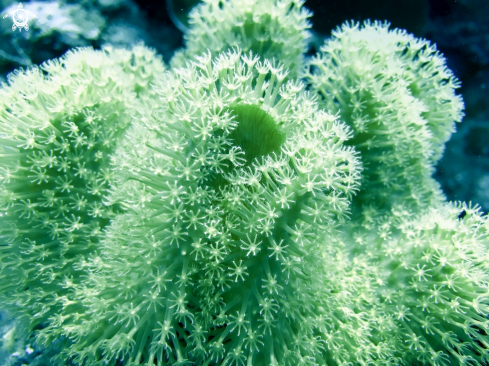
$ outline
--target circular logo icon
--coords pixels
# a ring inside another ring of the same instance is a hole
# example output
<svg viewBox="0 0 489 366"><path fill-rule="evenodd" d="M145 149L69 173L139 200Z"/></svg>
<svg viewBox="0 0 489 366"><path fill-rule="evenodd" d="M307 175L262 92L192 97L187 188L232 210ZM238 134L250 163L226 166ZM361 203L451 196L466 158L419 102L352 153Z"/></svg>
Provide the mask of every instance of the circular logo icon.
<svg viewBox="0 0 489 366"><path fill-rule="evenodd" d="M27 24L30 16L32 18L38 18L35 14L28 10L24 9L21 3L19 3L18 8L14 10L12 10L6 15L2 18L11 17L12 17L13 22L12 29L14 32L18 27L19 31L21 31L23 27L27 32L29 29L29 25Z"/></svg>
<svg viewBox="0 0 489 366"><path fill-rule="evenodd" d="M27 25L28 20L28 16L27 12L23 9L20 8L20 9L15 10L15 11L12 17L13 19L14 25L15 25L20 28L22 28Z"/></svg>

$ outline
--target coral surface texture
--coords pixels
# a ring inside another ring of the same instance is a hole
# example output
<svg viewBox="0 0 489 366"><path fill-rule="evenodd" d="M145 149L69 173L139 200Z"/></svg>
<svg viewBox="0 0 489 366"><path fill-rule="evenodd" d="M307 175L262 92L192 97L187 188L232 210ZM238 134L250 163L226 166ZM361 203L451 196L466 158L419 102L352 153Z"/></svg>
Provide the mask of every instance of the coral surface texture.
<svg viewBox="0 0 489 366"><path fill-rule="evenodd" d="M461 85L433 44L380 21L348 22L337 28L314 56L307 55L311 14L300 0L206 0L192 8L185 37L186 47L176 52L168 67L155 51L141 44L130 47L77 48L56 59L11 73L0 89L0 305L16 318L16 326L1 339L0 355L24 343L25 352L45 355L38 365L119 366L204 366L489 365L489 222L476 203L448 202L433 175L456 124L463 119L464 102L456 90Z"/></svg>

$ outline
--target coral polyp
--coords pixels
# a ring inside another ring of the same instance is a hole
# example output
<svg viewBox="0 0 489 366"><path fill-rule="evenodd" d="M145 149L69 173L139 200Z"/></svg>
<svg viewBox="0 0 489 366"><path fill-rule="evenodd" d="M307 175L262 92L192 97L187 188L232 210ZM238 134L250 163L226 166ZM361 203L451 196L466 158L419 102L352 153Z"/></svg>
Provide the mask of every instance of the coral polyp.
<svg viewBox="0 0 489 366"><path fill-rule="evenodd" d="M446 363L463 365L468 362L483 365L488 357L488 343L486 335L489 311L488 273L489 243L488 220L481 214L479 206L456 203L445 203L413 214L398 206L393 209L393 214L389 219L379 218L368 224L368 231L353 222L346 226L344 232L350 237L346 242L358 244L355 250L357 259L370 261L370 271L377 281L376 291L384 304L384 310L397 324L391 331L400 340L395 349L402 353L405 362L428 364Z"/></svg>
<svg viewBox="0 0 489 366"><path fill-rule="evenodd" d="M80 281L80 271L77 265L78 258L96 250L102 230L120 209L103 204L103 198L115 178L110 165L110 156L131 120L131 112L138 100L135 96L146 94L146 87L156 73L160 73L165 69L159 58L150 50L140 45L131 50L118 50L108 46L102 51L83 49L70 52L61 59L49 61L40 67L9 75L9 85L0 89L0 154L2 162L0 168L0 290L10 295L5 299L13 311L23 317L29 330L42 324L60 308L69 283Z"/></svg>
<svg viewBox="0 0 489 366"><path fill-rule="evenodd" d="M81 48L30 70L14 72L0 89L0 299L21 325L2 338L11 345L18 328L32 347L53 355L52 364L87 366L298 366L487 364L489 357L488 221L473 204L447 203L432 174L456 122L463 117L463 101L454 91L460 85L433 45L379 22L347 23L332 34L316 57L306 61L308 16L301 0L206 0L192 11L186 49L177 53L168 72L157 55L143 46L121 51L106 45L101 52Z"/></svg>
<svg viewBox="0 0 489 366"><path fill-rule="evenodd" d="M455 128L455 122L460 122L463 116L464 101L454 92L461 84L446 66L445 60L432 44L425 40L416 38L402 30L397 29L389 30L389 23L367 22L363 25L356 23L346 23L337 29L325 43L318 54L310 61L310 69L306 70L305 77L311 85L311 89L321 96L321 107L339 113L344 120L355 132L351 142L361 154L365 169L362 178L362 189L355 202L358 206L368 203L384 209L400 203L414 207L425 207L443 197L438 184L432 177L435 163L440 159L446 142Z"/></svg>
<svg viewBox="0 0 489 366"><path fill-rule="evenodd" d="M360 170L354 149L342 146L351 133L335 117L317 109L316 103L297 82L282 83L286 73L283 67L234 50L213 60L209 54L183 68L164 74L155 88L161 100L141 110L113 159L119 180L112 193L112 203L125 208L126 212L115 219L102 243L101 257L91 261L94 277L91 283L97 296L84 297L83 305L91 309L90 319L79 320L68 336L83 340L69 348L82 361L87 353L108 361L115 357L102 351L106 343L140 340L138 349L122 349L119 356L138 363L143 359L157 359L159 364L182 364L186 362L267 365L277 362L293 366L303 357L324 358L322 347L316 338L321 334L320 325L300 320L321 316L321 311L304 303L304 299L315 297L322 280L312 272L323 271L321 246L316 239L321 231L327 233L346 215L349 200L356 189ZM283 345L300 340L317 346L288 348ZM98 329L84 341L87 323ZM89 364L96 362L97 358L87 358Z"/></svg>
<svg viewBox="0 0 489 366"><path fill-rule="evenodd" d="M304 0L205 0L194 7L189 15L190 28L185 35L185 49L177 52L171 62L173 67L184 65L186 61L205 52L210 51L214 57L222 52L226 52L237 45L245 52L251 51L264 59L276 59L283 63L290 73L289 77L293 78L297 77L304 63L304 56L308 46L308 39L312 36L308 30L311 26L309 19L313 14L303 6Z"/></svg>

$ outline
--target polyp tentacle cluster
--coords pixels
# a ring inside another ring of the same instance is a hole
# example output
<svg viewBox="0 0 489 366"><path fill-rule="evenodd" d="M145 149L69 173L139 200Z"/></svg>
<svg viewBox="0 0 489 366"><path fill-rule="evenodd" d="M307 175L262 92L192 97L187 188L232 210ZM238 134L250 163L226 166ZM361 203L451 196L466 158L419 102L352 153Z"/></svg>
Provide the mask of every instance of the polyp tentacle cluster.
<svg viewBox="0 0 489 366"><path fill-rule="evenodd" d="M174 67L184 65L186 61L205 52L210 51L214 57L238 45L245 53L251 51L264 59L271 59L276 58L290 70L289 77L296 78L304 62L304 55L308 48L307 41L311 34L308 30L311 26L308 20L312 13L303 7L304 1L300 0L242 0L238 2L225 0L205 0L193 8L189 16L190 29L185 35L185 49L176 53L171 62Z"/></svg>
<svg viewBox="0 0 489 366"><path fill-rule="evenodd" d="M319 324L301 323L301 319L319 316L319 310L303 302L304 298L314 296L319 284L309 280L312 270L321 270L318 237L320 231L329 232L347 212L348 200L356 189L359 167L355 152L341 144L350 136L348 130L332 116L317 109L315 101L302 91L301 83L281 84L285 74L281 66L235 50L214 59L205 54L198 62L165 74L156 90L161 101L141 111L140 121L134 123L114 159L121 178L112 196L128 211L115 220L103 245L101 260L105 263L95 287L108 306L97 311L94 316L106 330L101 338L91 346L93 350L102 349L104 342L113 342L120 338L143 339L140 350L123 351L132 361L139 362L142 357L157 358L159 363L182 363L186 359L205 363L229 363L244 360L253 365L269 365L277 361L293 365L302 357L322 358L320 349L286 347L297 338L308 339L318 347ZM85 305L97 310L92 298L87 298ZM151 330L158 321L163 328Z"/></svg>
<svg viewBox="0 0 489 366"><path fill-rule="evenodd" d="M487 219L481 215L479 207L465 204L446 203L436 207L432 207L415 215L411 215L400 207L396 207L390 220L376 220L374 228L366 232L353 225L349 225L345 233L353 234L359 244L356 251L358 260L369 258L372 273L377 277L378 283L376 290L385 305L385 311L398 323L395 328L402 345L397 346L400 352L404 346L403 359L407 362L412 362L416 359L424 364L437 363L464 364L470 362L483 365L489 354L487 337L489 308L488 273L489 245L487 239L489 235Z"/></svg>
<svg viewBox="0 0 489 366"><path fill-rule="evenodd" d="M85 366L185 365L288 366L429 364L439 366L454 363L484 365L489 358L488 327L488 220L472 205L447 204L431 174L456 121L462 118L463 102L453 91L459 84L432 45L382 23L344 24L325 44L320 53L304 66L309 13L301 0L206 0L192 12L186 50L175 56L173 71L154 77L164 69L156 56L142 46L129 51L106 48L101 52L80 49L41 67L9 75L10 85L0 88L0 291L2 303L17 314L39 346L60 345L54 361ZM352 198L361 176L356 148L364 166L361 191ZM310 92L295 78L302 67ZM238 42L246 52L229 48Z"/></svg>
<svg viewBox="0 0 489 366"><path fill-rule="evenodd" d="M105 206L102 201L114 178L110 165L110 156L131 119L131 111L138 102L137 95L148 94L144 89L155 74L164 71L163 65L153 52L142 46L137 46L131 51L107 47L102 51L83 49L72 51L59 60L48 61L40 67L9 75L9 85L0 89L0 183L0 290L8 295L6 302L25 315L25 324L32 328L43 323L59 309L59 298L67 294L61 283L78 282L80 273L76 268L79 257L95 250L102 230L114 215L114 207Z"/></svg>
<svg viewBox="0 0 489 366"><path fill-rule="evenodd" d="M306 70L305 75L313 90L323 98L320 103L321 107L339 114L352 129L355 136L349 141L361 154L364 167L361 191L355 200L355 204L373 203L379 208L388 208L400 203L413 207L425 207L443 197L438 184L432 177L434 165L440 158L446 142L454 130L454 122L460 122L463 116L463 101L454 91L459 85L458 80L446 66L444 59L432 44L425 40L416 38L402 30L389 30L389 24L366 22L362 27L359 23L345 24L333 33L333 37L327 40L316 57L311 60L310 69Z"/></svg>

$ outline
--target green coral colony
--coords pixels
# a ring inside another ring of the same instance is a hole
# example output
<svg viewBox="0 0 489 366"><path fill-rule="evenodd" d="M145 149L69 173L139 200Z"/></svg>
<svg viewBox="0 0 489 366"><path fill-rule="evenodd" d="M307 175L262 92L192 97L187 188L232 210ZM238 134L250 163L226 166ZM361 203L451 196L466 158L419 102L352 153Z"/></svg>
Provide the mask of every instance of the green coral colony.
<svg viewBox="0 0 489 366"><path fill-rule="evenodd" d="M447 202L431 174L456 123L462 119L463 101L453 92L459 84L433 45L381 23L343 24L310 61L305 58L310 14L299 0L206 0L191 11L185 49L176 54L167 72L159 56L142 45L126 51L107 46L100 51L77 49L35 68L13 72L0 90L0 291L1 304L16 316L27 339L41 349L57 344L53 364L100 365L434 365L483 365L489 363L489 224L476 205Z"/></svg>

